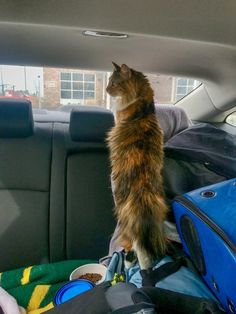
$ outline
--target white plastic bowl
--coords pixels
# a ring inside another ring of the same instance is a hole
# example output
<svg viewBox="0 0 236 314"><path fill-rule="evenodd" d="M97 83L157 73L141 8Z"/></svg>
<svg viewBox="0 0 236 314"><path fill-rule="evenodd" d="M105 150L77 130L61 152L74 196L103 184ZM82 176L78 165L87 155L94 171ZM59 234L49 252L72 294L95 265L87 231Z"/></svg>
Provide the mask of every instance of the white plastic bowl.
<svg viewBox="0 0 236 314"><path fill-rule="evenodd" d="M78 279L79 277L88 273L96 273L101 275L102 277L102 279L97 282L96 281L96 285L101 283L105 280L107 269L104 265L100 264L95 264L95 263L93 264L87 264L79 267L74 270L70 275L69 279L72 280Z"/></svg>

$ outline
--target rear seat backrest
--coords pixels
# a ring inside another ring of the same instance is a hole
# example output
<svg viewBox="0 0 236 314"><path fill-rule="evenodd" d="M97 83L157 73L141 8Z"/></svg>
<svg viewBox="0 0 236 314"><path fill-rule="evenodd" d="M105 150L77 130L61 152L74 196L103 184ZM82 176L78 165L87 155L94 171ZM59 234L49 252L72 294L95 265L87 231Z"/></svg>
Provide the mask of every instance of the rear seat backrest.
<svg viewBox="0 0 236 314"><path fill-rule="evenodd" d="M190 126L192 123L190 119L187 116L185 112L182 108L172 105L157 105L156 103L155 107L156 115L163 131L164 138L164 142L167 142L170 138L179 133Z"/></svg>
<svg viewBox="0 0 236 314"><path fill-rule="evenodd" d="M113 114L109 111L103 108L85 107L80 107L71 113L69 133L71 138L70 148L68 152L66 167L66 256L68 259L81 258L93 258L97 259L106 254L108 250L109 241L115 226L115 220L113 214L113 207L114 207L111 189L110 178L109 156L105 141L106 134L113 125L114 121Z"/></svg>
<svg viewBox="0 0 236 314"><path fill-rule="evenodd" d="M111 112L102 108L88 107L80 107L71 113L70 126L68 117L60 122L33 122L31 104L24 100L0 99L0 106L0 250L0 272L8 269L51 261L58 261L63 259L84 258L99 258L107 253L109 241L115 226L115 220L113 216L113 199L110 184L110 171L108 150L105 143L106 133L115 123ZM161 108L157 106L157 115L164 130L168 129L168 134L182 130L184 122L182 112L178 113L181 123L178 118L170 130L168 124L176 108Z"/></svg>
<svg viewBox="0 0 236 314"><path fill-rule="evenodd" d="M8 269L12 269L21 266L36 264L48 261L49 256L48 233L50 171L51 155L51 138L52 126L50 123L37 125L33 123L32 111L30 102L23 100L9 100L1 99L0 102L0 208L0 272Z"/></svg>

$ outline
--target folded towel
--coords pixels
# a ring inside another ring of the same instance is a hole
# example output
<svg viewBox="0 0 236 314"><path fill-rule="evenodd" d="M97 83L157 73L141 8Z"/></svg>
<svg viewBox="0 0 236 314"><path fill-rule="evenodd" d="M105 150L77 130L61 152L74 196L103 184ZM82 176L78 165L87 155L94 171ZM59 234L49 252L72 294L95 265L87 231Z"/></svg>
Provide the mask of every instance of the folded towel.
<svg viewBox="0 0 236 314"><path fill-rule="evenodd" d="M69 281L69 275L74 269L82 265L95 262L91 260L69 260L55 263L39 265L3 272L0 277L0 286L10 294L10 298L11 303L17 305L17 303L24 308L25 308L27 313L34 314L42 313L53 307L53 300L58 289ZM18 311L11 311L10 313L18 314ZM3 306L2 306L4 314L5 314ZM0 301L1 299L1 293L0 295Z"/></svg>

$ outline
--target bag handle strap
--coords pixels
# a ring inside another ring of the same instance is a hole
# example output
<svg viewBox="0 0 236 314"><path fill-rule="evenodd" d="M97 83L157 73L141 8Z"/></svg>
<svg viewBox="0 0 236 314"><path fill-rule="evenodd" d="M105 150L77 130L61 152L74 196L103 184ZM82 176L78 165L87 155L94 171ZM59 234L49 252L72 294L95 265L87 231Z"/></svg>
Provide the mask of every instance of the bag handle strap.
<svg viewBox="0 0 236 314"><path fill-rule="evenodd" d="M140 270L140 272L142 279L142 286L155 286L156 283L171 275L179 270L181 266L185 265L185 261L184 258L180 257L175 261L166 263L163 265L153 270L152 269L144 270Z"/></svg>
<svg viewBox="0 0 236 314"><path fill-rule="evenodd" d="M165 264L153 270L151 269L145 270L141 270L140 273L142 277L142 285L143 287L148 286L155 286L157 282L158 282L171 275L179 270L181 266L184 266L188 268L193 272L198 274L198 272L196 268L192 262L177 244L174 244L173 242L169 244L168 253L168 255L172 257L174 261L172 262L165 263Z"/></svg>

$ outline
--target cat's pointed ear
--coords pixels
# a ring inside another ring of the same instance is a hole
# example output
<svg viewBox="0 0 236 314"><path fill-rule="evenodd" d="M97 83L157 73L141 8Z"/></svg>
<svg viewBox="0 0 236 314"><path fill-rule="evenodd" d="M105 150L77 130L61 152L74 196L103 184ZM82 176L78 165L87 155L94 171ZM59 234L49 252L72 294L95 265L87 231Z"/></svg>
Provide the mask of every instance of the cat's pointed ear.
<svg viewBox="0 0 236 314"><path fill-rule="evenodd" d="M129 79L131 76L131 71L129 67L125 64L122 64L121 67L121 74L124 78Z"/></svg>
<svg viewBox="0 0 236 314"><path fill-rule="evenodd" d="M113 67L114 65L114 70L119 71L120 71L120 66L116 64L116 63L112 61Z"/></svg>

